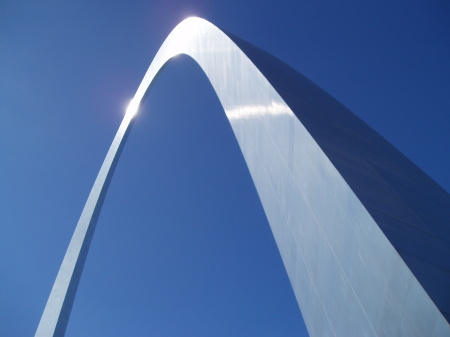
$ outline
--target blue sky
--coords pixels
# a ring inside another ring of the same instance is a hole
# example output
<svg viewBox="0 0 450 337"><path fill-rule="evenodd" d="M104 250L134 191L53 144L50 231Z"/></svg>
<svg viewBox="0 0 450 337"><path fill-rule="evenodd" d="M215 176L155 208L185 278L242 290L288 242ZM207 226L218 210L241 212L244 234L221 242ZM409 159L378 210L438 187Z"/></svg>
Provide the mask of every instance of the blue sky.
<svg viewBox="0 0 450 337"><path fill-rule="evenodd" d="M0 336L33 336L68 243L96 175L130 100L163 40L177 23L188 16L197 15L277 56L314 81L388 139L449 192L450 188L450 65L450 5L444 1L314 1L165 1L115 1L39 2L6 0L0 3L0 208ZM267 222L231 130L214 93L198 66L186 57L176 57L160 76L136 121L116 171L96 230L67 331L67 336L304 336L303 322Z"/></svg>

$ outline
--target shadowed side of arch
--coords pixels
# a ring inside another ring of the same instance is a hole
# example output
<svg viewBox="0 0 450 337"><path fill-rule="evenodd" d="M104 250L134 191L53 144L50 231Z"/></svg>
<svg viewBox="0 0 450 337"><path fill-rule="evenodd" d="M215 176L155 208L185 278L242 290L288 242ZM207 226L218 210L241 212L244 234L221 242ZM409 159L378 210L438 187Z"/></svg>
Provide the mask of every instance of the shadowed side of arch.
<svg viewBox="0 0 450 337"><path fill-rule="evenodd" d="M205 20L192 17L179 24L168 37L153 60L131 103L108 152L80 217L52 290L35 336L64 336L75 295L103 201L115 167L133 122L133 118L155 78L167 61L178 54L187 54L197 62L208 77L228 117L247 164L272 230L309 332L311 336L382 336L386 335L431 336L448 335L448 324L415 277L345 180L309 132L257 67L226 34Z"/></svg>

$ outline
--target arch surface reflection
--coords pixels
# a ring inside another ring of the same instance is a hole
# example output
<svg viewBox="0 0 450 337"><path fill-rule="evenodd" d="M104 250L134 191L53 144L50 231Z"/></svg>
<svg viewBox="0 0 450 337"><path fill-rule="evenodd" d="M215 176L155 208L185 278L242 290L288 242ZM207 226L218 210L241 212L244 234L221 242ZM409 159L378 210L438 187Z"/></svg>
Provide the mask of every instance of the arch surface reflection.
<svg viewBox="0 0 450 337"><path fill-rule="evenodd" d="M342 106L298 74L281 63L265 63L269 58L265 53L199 18L189 18L178 25L166 39L147 71L129 107L103 163L74 232L39 325L36 336L63 336L94 230L107 189L134 117L154 80L165 64L173 57L180 54L189 55L198 63L209 79L226 113L243 154L269 222L309 332L313 336L450 336L448 323L441 312L446 313L445 305L438 308L420 282L394 246L377 213L370 208L370 198L358 193L358 185L365 191L370 190L377 181L371 176L359 185L350 182L352 175L347 175L346 166L361 166L358 172L371 172L372 166L364 167L369 160L351 145L349 158L342 160L341 148L332 148L343 120L350 138L366 127L355 117L350 117ZM322 117L321 112L326 109L335 111L333 123L334 131L329 135L328 120L318 122ZM365 139L374 139L384 146L381 140L369 132ZM389 199L390 195L378 193L375 199ZM290 88L303 89L298 95L291 93ZM406 206L400 205L399 209L409 214ZM382 157L374 149L373 157ZM416 220L407 220L414 225ZM389 210L382 209L389 216Z"/></svg>

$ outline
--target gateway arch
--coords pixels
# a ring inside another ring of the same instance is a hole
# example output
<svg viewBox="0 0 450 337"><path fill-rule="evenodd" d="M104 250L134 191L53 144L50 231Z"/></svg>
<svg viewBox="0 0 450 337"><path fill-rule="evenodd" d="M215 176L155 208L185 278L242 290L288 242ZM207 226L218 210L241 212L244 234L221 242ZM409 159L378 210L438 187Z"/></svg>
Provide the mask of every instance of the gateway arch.
<svg viewBox="0 0 450 337"><path fill-rule="evenodd" d="M115 167L136 114L152 83L166 63L176 55L185 54L193 58L207 75L225 111L244 157L270 225L309 333L313 336L450 336L450 195L361 120L307 79L293 69L267 53L199 18L189 18L180 23L168 36L152 62L131 102L99 172L79 220L56 279L35 336L63 336L100 211Z"/></svg>

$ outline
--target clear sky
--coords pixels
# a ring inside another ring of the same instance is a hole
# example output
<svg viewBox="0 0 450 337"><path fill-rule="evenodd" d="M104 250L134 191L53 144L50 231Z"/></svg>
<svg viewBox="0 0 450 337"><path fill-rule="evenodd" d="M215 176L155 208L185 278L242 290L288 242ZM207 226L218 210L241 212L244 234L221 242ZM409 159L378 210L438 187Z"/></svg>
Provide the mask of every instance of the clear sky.
<svg viewBox="0 0 450 337"><path fill-rule="evenodd" d="M0 336L33 336L60 264L91 186L128 104L159 47L174 26L187 16L199 16L275 55L310 78L383 135L449 192L450 188L450 6L447 1L252 1L44 1L2 0L0 10ZM66 336L305 336L302 319L267 222L230 127L210 85L198 66L187 57L177 57L167 66L152 89L130 135L108 193L87 260Z"/></svg>

